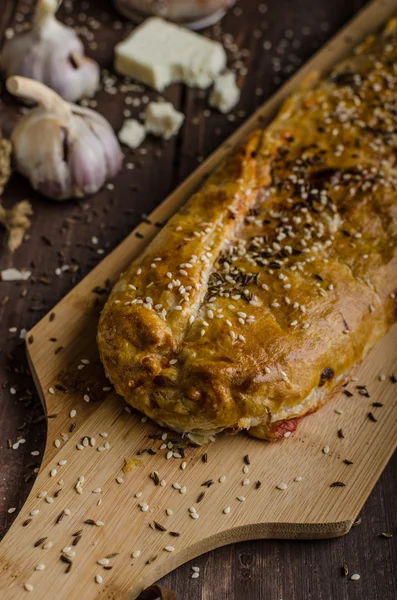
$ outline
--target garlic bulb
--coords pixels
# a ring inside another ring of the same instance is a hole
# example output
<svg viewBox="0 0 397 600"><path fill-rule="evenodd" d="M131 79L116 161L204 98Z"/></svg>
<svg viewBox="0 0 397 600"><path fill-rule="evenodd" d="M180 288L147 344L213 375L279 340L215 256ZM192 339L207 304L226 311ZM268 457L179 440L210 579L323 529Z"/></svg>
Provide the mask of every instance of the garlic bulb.
<svg viewBox="0 0 397 600"><path fill-rule="evenodd" d="M1 66L7 76L18 75L31 78L41 82L53 89L65 99L72 102L76 101L84 97L92 97L98 89L100 72L98 64L93 60L84 56L84 46L74 30L60 23L54 16L59 4L58 0L38 0L32 29L9 40L5 44L0 59Z"/></svg>
<svg viewBox="0 0 397 600"><path fill-rule="evenodd" d="M116 175L122 165L123 155L116 137L108 121L95 111L66 102L52 90L37 81L15 76L8 79L6 84L9 92L39 104L25 115L17 124L12 134L11 139L13 145L16 168L29 179L33 187L47 197L57 200L63 200L74 197L83 197L97 192L108 179Z"/></svg>

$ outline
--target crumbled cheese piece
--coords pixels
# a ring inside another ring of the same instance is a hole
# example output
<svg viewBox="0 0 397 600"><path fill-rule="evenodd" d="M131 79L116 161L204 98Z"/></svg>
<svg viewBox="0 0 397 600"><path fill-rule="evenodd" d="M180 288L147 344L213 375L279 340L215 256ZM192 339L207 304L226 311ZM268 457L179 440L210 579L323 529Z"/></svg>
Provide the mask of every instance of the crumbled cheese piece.
<svg viewBox="0 0 397 600"><path fill-rule="evenodd" d="M144 126L140 124L137 120L133 119L126 119L124 122L122 127L118 134L118 137L121 142L131 148L134 149L140 146L144 140L146 136L146 131Z"/></svg>
<svg viewBox="0 0 397 600"><path fill-rule="evenodd" d="M216 79L214 87L209 99L210 105L218 109L223 113L227 113L236 106L240 98L240 90L237 85L235 75L232 71L227 71Z"/></svg>
<svg viewBox="0 0 397 600"><path fill-rule="evenodd" d="M21 271L15 268L8 268L1 271L1 280L4 281L25 281L30 278L31 272L29 271Z"/></svg>
<svg viewBox="0 0 397 600"><path fill-rule="evenodd" d="M156 136L161 137L166 140L177 134L184 120L184 115L176 110L171 103L165 102L152 102L147 107L145 114L145 124L146 130Z"/></svg>
<svg viewBox="0 0 397 600"><path fill-rule="evenodd" d="M226 54L222 45L205 37L157 17L153 17L146 20L142 25L138 27L122 42L115 47L115 69L120 73L129 76L142 82L159 91L163 91L170 83L181 82L193 87L206 88L210 86L226 65Z"/></svg>

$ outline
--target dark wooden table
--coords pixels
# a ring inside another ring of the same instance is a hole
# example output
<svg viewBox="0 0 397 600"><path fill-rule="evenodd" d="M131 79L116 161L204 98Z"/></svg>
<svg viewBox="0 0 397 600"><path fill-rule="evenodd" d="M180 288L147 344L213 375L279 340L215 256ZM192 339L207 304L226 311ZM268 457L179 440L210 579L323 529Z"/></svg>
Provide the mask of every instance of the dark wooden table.
<svg viewBox="0 0 397 600"><path fill-rule="evenodd" d="M207 114L207 94L177 86L170 87L164 95L186 114L186 123L178 137L166 143L148 140L140 151L128 151L125 163L133 163L134 169L125 168L116 180L114 190L108 189L85 201L56 204L39 197L20 176L13 175L2 201L7 206L20 199L30 199L34 208L33 224L22 247L12 256L3 245L0 251L0 269L12 266L31 269L33 277L26 283L0 283L0 536L4 535L17 513L8 513L10 507L20 509L31 487L41 457L32 455L32 451L44 452L45 424L41 407L28 371L20 330L30 328L58 301L109 251L222 141L364 4L359 0L280 0L263 3L258 0L240 0L237 10L231 11L219 27L211 28L210 33L216 37L232 34L230 59L240 66L239 82L243 87L241 103L229 118L217 113ZM163 583L174 589L179 600L234 598L240 600L392 600L397 597L396 550L394 540L381 537L381 532L396 532L397 501L396 456L389 464L362 511L360 523L346 537L327 541L252 541L219 549L179 568L164 579ZM110 0L65 1L59 13L61 20L71 19L84 37L88 51L103 67L111 69L113 46L131 27L112 10ZM0 43L9 28L21 28L31 17L34 0L0 0ZM102 90L97 97L99 109L117 130L122 124L124 108L131 111L137 117L142 109L124 104L125 94L111 95ZM346 562L351 573L360 573L360 582L341 576L341 567ZM8 120L13 107L3 90L2 97L6 106L0 109ZM16 450L9 449L8 439L14 441L20 436L27 441ZM199 579L191 579L191 565L201 567ZM70 268L59 276L54 270L67 264ZM145 91L142 95L156 98L159 94ZM98 30L93 19L100 21Z"/></svg>

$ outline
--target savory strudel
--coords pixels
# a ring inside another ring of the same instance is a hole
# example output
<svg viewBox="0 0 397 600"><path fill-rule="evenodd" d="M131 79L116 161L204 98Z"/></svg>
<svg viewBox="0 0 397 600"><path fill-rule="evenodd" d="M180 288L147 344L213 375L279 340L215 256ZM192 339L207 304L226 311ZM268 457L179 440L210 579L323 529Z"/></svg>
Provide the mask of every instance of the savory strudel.
<svg viewBox="0 0 397 600"><path fill-rule="evenodd" d="M378 36L367 40L326 78L298 92L287 101L276 119L266 129L255 131L245 144L231 154L165 227L116 284L101 315L98 336L100 354L108 377L127 402L160 424L187 435L199 443L221 431L247 430L253 436L272 440L294 429L299 418L318 409L355 363L363 358L397 318L397 43L396 19Z"/></svg>

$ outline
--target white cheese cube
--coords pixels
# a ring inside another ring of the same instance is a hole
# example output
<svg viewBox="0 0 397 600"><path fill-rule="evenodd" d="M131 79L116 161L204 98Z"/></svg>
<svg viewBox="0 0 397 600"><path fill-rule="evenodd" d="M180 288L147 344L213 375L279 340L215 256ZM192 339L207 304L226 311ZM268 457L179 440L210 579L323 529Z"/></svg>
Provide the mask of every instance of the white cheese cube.
<svg viewBox="0 0 397 600"><path fill-rule="evenodd" d="M122 127L118 134L118 137L121 142L126 145L133 149L134 149L140 146L144 140L146 136L146 131L144 126L134 119L126 119L124 122Z"/></svg>
<svg viewBox="0 0 397 600"><path fill-rule="evenodd" d="M166 140L177 134L184 121L184 115L176 110L172 104L167 102L152 102L147 106L145 114L145 125L146 131L158 137L161 137Z"/></svg>
<svg viewBox="0 0 397 600"><path fill-rule="evenodd" d="M237 85L234 72L228 71L216 78L215 84L209 99L210 105L218 109L223 113L227 113L236 106L240 98L240 90Z"/></svg>
<svg viewBox="0 0 397 600"><path fill-rule="evenodd" d="M226 65L226 54L222 45L205 37L157 17L153 17L146 20L142 25L138 27L122 42L115 47L115 69L120 73L131 77L146 84L159 91L163 91L169 84L181 82L193 87L206 88L210 86Z"/></svg>

